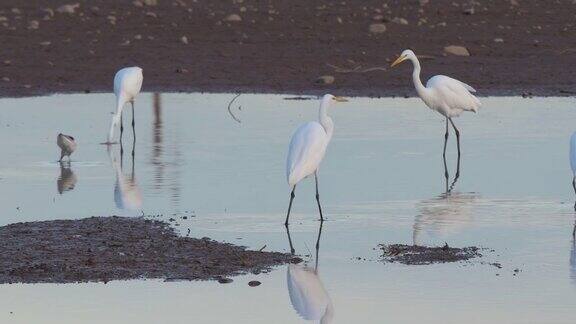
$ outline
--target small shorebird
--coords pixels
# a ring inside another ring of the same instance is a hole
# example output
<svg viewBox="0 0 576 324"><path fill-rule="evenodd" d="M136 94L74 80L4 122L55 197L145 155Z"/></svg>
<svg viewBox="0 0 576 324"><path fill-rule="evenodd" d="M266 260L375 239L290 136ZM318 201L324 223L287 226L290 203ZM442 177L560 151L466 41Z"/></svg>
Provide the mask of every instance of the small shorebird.
<svg viewBox="0 0 576 324"><path fill-rule="evenodd" d="M59 161L63 161L61 160L66 156L68 156L68 160L70 160L70 155L76 150L77 144L75 141L74 137L60 133L59 133L57 137L57 145L60 147L61 151L61 156Z"/></svg>
<svg viewBox="0 0 576 324"><path fill-rule="evenodd" d="M123 132L122 115L123 108L126 103L130 102L132 107L132 123L133 133L135 137L134 103L135 98L140 92L143 81L143 75L141 67L129 67L121 69L117 72L114 78L114 91L116 98L116 112L112 118L111 126L109 132L106 144L113 144L114 131L117 125L120 124L121 137Z"/></svg>
<svg viewBox="0 0 576 324"><path fill-rule="evenodd" d="M289 217L292 204L295 194L295 186L303 179L314 174L316 183L316 198L320 214L321 221L323 221L323 217L319 199L317 170L324 157L327 147L331 139L334 128L334 124L331 118L327 114L328 107L334 102L347 102L345 98L334 96L330 94L325 94L322 99L319 110L319 121L314 121L303 124L296 130L291 139L287 158L286 169L286 174L289 185L291 189L291 195L287 214L284 226L288 226Z"/></svg>
<svg viewBox="0 0 576 324"><path fill-rule="evenodd" d="M425 88L420 79L420 71L421 69L419 61L413 51L409 50L404 50L398 58L390 65L393 67L406 60L410 60L413 65L413 71L412 76L414 85L419 96L429 108L438 112L446 118L446 128L443 154L445 157L446 151L446 146L449 132L449 127L448 122L450 122L455 132L457 139L458 156L460 156L460 134L451 117L457 117L464 111L471 111L476 113L481 105L480 101L470 92L477 92L474 88L458 80L442 75L436 75L429 79Z"/></svg>

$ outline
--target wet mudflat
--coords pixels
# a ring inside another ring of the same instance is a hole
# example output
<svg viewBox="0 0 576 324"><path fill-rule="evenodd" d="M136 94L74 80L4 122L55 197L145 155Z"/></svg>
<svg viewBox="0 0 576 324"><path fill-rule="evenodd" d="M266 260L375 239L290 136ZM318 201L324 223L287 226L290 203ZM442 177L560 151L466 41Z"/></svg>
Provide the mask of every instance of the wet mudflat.
<svg viewBox="0 0 576 324"><path fill-rule="evenodd" d="M216 242L207 238L198 239L178 236L168 223L140 218L110 217L94 217L78 220L71 220L17 223L0 227L0 239L3 243L0 258L0 283L62 283L137 279L202 280L214 279L222 281L224 277L250 272L256 274L269 271L274 266L289 262L291 258L288 254L246 250L242 247Z"/></svg>
<svg viewBox="0 0 576 324"><path fill-rule="evenodd" d="M298 188L291 218L290 241L283 224L289 197L284 170L287 142L297 124L317 118L317 100L282 100L294 96L241 95L230 109L241 122L234 121L226 108L233 94L143 94L136 106L136 143L126 119L122 153L119 144L109 149L99 144L106 136L114 100L109 93L0 100L0 151L7 152L0 161L0 226L26 222L86 219L96 214L136 218L144 213L150 219L168 223L180 237L204 238L263 251L290 253L290 242L304 263L276 265L270 273L243 273L224 285L215 280L119 280L73 284L0 284L0 323L188 323L192 320L207 323L303 323L303 315L332 318L332 323L380 323L383 318L402 323L469 323L473 313L475 323L573 323L576 319L572 306L576 296L576 244L571 237L575 219L572 177L568 158L569 138L574 131L574 100L569 98L484 98L482 111L455 120L462 133L462 157L459 178L454 182L456 167L454 135L448 139L447 181L442 156L444 121L416 99L354 99L331 110L336 130L318 178L325 219L320 236L313 181L304 181ZM494 251L468 261L416 265L378 262L382 253L377 244L440 247L446 243L451 247L483 247ZM54 137L59 131L74 135L80 144L70 163L60 164ZM302 304L319 306L304 314ZM322 302L310 302L313 290Z"/></svg>

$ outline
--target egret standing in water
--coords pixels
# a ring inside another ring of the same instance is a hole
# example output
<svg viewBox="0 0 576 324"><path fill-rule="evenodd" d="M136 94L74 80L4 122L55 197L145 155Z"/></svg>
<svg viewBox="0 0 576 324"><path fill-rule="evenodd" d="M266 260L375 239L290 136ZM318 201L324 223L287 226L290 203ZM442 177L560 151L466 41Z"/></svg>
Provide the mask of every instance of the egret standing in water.
<svg viewBox="0 0 576 324"><path fill-rule="evenodd" d="M420 72L421 70L419 61L413 51L409 50L404 50L398 58L390 65L393 67L406 60L410 60L413 65L413 72L412 76L414 85L419 96L429 108L438 112L446 118L446 128L443 154L445 158L446 147L449 131L448 121L450 122L455 132L457 138L458 156L460 156L460 134L451 117L457 117L464 111L471 111L476 113L481 105L480 101L470 92L477 92L474 88L458 80L442 75L436 75L429 79L425 88L420 79Z"/></svg>
<svg viewBox="0 0 576 324"><path fill-rule="evenodd" d="M117 101L116 112L112 118L112 121L106 144L112 144L113 142L114 130L120 122L121 137L123 132L122 115L122 110L126 103L130 102L132 107L132 123L133 133L135 137L134 105L135 97L139 94L143 81L142 69L139 67L129 67L119 70L116 74L114 80L114 91Z"/></svg>
<svg viewBox="0 0 576 324"><path fill-rule="evenodd" d="M70 161L70 156L75 150L77 146L74 137L60 133L59 133L57 137L57 144L61 150L61 156L59 162L61 162L65 156L68 156L68 160Z"/></svg>
<svg viewBox="0 0 576 324"><path fill-rule="evenodd" d="M289 205L285 222L285 226L288 226L289 217L292 204L295 194L296 185L303 179L314 174L316 185L316 198L320 215L320 220L323 221L323 217L319 199L317 170L324 156L334 130L334 124L331 118L327 114L328 107L334 102L347 102L345 98L334 96L330 94L325 94L322 99L319 110L319 122L314 121L303 124L296 130L291 139L288 152L286 167L286 174L288 183L291 189L291 195Z"/></svg>

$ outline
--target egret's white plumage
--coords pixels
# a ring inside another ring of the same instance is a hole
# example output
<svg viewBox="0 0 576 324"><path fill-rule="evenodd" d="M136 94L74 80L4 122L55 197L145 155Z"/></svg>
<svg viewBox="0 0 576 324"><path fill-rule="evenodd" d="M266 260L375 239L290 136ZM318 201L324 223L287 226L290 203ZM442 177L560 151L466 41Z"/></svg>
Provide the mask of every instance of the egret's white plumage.
<svg viewBox="0 0 576 324"><path fill-rule="evenodd" d="M121 121L122 111L126 103L131 102L134 114L134 104L135 98L140 92L143 81L143 75L141 67L126 67L128 68L123 68L117 72L114 78L114 91L116 98L116 112L113 117L108 137L108 143L112 143L115 129L120 122ZM133 126L134 124L134 115L133 117Z"/></svg>
<svg viewBox="0 0 576 324"><path fill-rule="evenodd" d="M413 82L419 96L425 103L430 108L438 112L448 118L458 116L464 111L468 111L477 112L481 105L480 101L470 92L477 92L474 88L460 81L444 75L437 75L430 78L424 88L420 78L420 73L421 69L419 61L413 51L409 50L404 50L400 56L392 65L392 67L406 60L410 60L413 65Z"/></svg>
<svg viewBox="0 0 576 324"><path fill-rule="evenodd" d="M296 184L305 178L317 172L320 164L323 159L332 136L334 128L334 124L331 118L327 114L327 110L333 101L347 101L346 99L327 94L321 100L319 111L319 121L308 122L300 126L292 136L289 146L286 167L286 175L288 183L292 191L287 215L285 225L287 225L295 189ZM319 199L317 177L316 175L316 197L320 213L321 219L323 219Z"/></svg>
<svg viewBox="0 0 576 324"><path fill-rule="evenodd" d="M334 310L332 302L316 270L299 264L292 264L288 266L287 275L287 284L290 298L292 305L295 310L303 319L313 321L320 321L320 323L325 324L332 322L334 315Z"/></svg>
<svg viewBox="0 0 576 324"><path fill-rule="evenodd" d="M420 73L421 69L419 61L413 51L409 50L404 50L398 59L393 62L391 66L392 67L406 60L410 60L413 65L413 70L412 77L414 85L419 96L429 108L436 111L446 117L446 127L444 149L444 157L446 152L446 145L448 137L448 120L452 124L457 138L458 156L460 156L460 134L451 117L456 117L465 111L477 112L481 105L479 100L471 93L477 90L465 83L447 76L441 75L437 75L429 79L425 88L420 79Z"/></svg>
<svg viewBox="0 0 576 324"><path fill-rule="evenodd" d="M61 156L59 161L63 161L62 160L66 155L70 160L70 155L76 150L77 146L77 144L75 140L72 136L59 133L57 137L57 144L61 150Z"/></svg>

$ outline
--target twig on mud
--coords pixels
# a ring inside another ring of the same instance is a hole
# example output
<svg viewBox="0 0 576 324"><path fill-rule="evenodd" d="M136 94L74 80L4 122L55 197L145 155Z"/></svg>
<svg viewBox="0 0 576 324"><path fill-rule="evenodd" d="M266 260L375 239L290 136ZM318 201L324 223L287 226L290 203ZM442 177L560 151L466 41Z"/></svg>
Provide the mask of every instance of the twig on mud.
<svg viewBox="0 0 576 324"><path fill-rule="evenodd" d="M239 93L230 101L227 108L229 113L234 120L239 123L241 123L241 120L239 119L232 113L231 108L232 103L242 94L240 93Z"/></svg>
<svg viewBox="0 0 576 324"><path fill-rule="evenodd" d="M379 67L374 67L363 69L361 69L361 66L357 66L351 69L342 68L332 64L328 63L327 64L328 66L333 68L337 73L363 73L380 70L383 71L387 71L387 68L383 66Z"/></svg>
<svg viewBox="0 0 576 324"><path fill-rule="evenodd" d="M561 55L566 53L569 52L576 52L576 48L569 48L562 50L557 53Z"/></svg>
<svg viewBox="0 0 576 324"><path fill-rule="evenodd" d="M265 249L267 245L265 245L257 251L261 252Z"/></svg>

